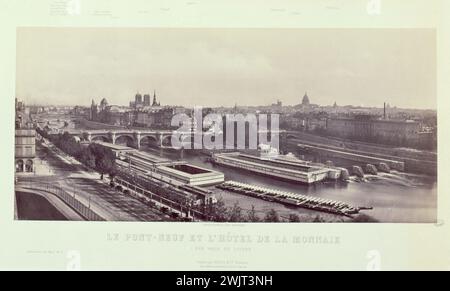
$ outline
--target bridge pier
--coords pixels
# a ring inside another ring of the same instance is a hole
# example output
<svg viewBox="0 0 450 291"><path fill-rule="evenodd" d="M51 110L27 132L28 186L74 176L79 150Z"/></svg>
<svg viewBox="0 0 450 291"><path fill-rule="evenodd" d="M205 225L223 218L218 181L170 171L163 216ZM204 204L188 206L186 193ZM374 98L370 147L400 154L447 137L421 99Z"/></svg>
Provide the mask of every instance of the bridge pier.
<svg viewBox="0 0 450 291"><path fill-rule="evenodd" d="M109 132L110 138L112 142L112 144L116 144L116 134L113 132Z"/></svg>
<svg viewBox="0 0 450 291"><path fill-rule="evenodd" d="M139 150L141 147L141 136L140 132L135 132L136 148Z"/></svg>
<svg viewBox="0 0 450 291"><path fill-rule="evenodd" d="M163 134L159 134L158 133L157 138L159 141L159 147L162 148L163 148L163 142L164 138Z"/></svg>

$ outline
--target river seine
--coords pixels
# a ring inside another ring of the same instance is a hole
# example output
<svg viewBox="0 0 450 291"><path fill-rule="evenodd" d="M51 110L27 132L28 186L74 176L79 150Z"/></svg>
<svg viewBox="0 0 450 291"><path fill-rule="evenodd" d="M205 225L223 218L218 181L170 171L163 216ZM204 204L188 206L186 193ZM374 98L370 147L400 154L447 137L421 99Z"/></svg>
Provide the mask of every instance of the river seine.
<svg viewBox="0 0 450 291"><path fill-rule="evenodd" d="M386 173L380 173L376 175L368 175L361 181L353 177L349 182L326 182L310 186L281 181L269 177L261 176L245 171L211 164L207 160L206 156L192 153L185 153L182 159L196 165L225 173L225 180L232 180L307 195L346 202L354 206L360 206L373 207L373 210L366 210L360 211L376 221L388 223L435 223L437 218L437 187L436 178L428 176L396 172ZM283 217L287 217L293 213L300 215L319 215L329 221L340 221L344 218L333 215L300 208L291 208L284 205L225 191L220 191L218 194L229 208L237 202L244 211L250 209L253 205L262 218L269 209L274 209ZM179 154L163 150L148 150L152 153L174 159L180 158Z"/></svg>

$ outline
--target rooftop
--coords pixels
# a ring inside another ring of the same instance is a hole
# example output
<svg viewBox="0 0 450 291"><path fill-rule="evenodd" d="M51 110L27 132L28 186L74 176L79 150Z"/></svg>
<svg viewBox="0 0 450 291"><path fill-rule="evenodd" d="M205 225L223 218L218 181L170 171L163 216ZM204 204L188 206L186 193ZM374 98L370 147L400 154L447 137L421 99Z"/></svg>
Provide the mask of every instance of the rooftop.
<svg viewBox="0 0 450 291"><path fill-rule="evenodd" d="M129 147L121 145L104 142L98 141L94 141L94 143L98 144L111 149L113 150L122 151L136 151L136 149Z"/></svg>

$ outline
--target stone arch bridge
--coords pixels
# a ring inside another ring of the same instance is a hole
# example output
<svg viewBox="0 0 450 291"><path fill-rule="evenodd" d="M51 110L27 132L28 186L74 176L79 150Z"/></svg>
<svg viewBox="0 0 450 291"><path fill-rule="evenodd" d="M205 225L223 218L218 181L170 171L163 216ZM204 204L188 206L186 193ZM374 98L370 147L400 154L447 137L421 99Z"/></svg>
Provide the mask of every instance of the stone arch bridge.
<svg viewBox="0 0 450 291"><path fill-rule="evenodd" d="M70 135L79 137L81 140L85 140L91 142L97 140L108 142L114 144L120 139L125 139L139 150L143 141L151 142L160 147L171 147L171 138L174 132L170 130L142 130L122 129L104 130L69 130L67 131ZM176 132L181 135L182 140L194 140L193 137L196 132ZM283 141L286 135L284 131L278 131L280 135L280 143L283 144ZM212 134L210 133L204 132L203 134Z"/></svg>
<svg viewBox="0 0 450 291"><path fill-rule="evenodd" d="M141 143L145 140L150 141L157 145L161 147L170 143L173 131L165 130L136 130L120 129L118 130L74 130L66 131L71 135L79 137L81 140L85 140L91 142L97 140L108 142L115 144L120 139L124 139L127 141L132 143L134 147L139 148L141 147ZM182 137L191 137L192 133L182 133Z"/></svg>

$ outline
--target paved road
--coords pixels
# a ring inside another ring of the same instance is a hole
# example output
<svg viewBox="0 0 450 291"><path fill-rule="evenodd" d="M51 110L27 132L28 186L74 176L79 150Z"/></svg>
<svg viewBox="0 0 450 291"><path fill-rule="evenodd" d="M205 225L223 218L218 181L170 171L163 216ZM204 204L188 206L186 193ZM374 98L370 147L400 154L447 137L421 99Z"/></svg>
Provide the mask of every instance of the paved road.
<svg viewBox="0 0 450 291"><path fill-rule="evenodd" d="M42 196L22 191L17 191L15 193L18 205L18 220L43 220L62 221L67 219L60 211L45 198Z"/></svg>
<svg viewBox="0 0 450 291"><path fill-rule="evenodd" d="M109 187L107 179L101 182L99 173L89 172L81 165L65 155L45 146L37 145L37 153L39 158L46 161L53 174L46 176L29 176L19 178L20 184L37 182L42 183L47 183L60 187L69 193L72 194L85 205L91 205L92 209L107 220L118 221L154 221L171 220L169 217L133 198L125 195Z"/></svg>

